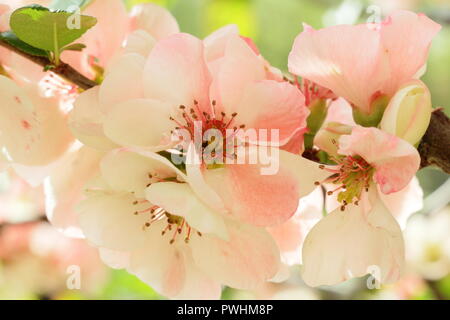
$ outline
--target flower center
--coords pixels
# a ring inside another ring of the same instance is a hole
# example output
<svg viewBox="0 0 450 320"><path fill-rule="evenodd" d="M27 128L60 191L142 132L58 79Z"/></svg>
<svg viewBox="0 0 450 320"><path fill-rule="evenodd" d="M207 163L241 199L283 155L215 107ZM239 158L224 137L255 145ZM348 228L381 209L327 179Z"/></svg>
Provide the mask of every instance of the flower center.
<svg viewBox="0 0 450 320"><path fill-rule="evenodd" d="M345 206L351 203L358 205L359 200L361 199L361 195L363 191L367 192L374 173L374 168L360 156L348 156L337 159L335 158L332 159L338 164L332 168L321 165L318 167L333 174L322 182L315 182L316 186L322 183L331 183L337 185L335 189L328 191L326 195L331 195L338 191L337 200L342 203L341 210L345 210Z"/></svg>
<svg viewBox="0 0 450 320"><path fill-rule="evenodd" d="M169 119L175 123L175 132L181 133L179 130L186 130L189 134L189 139L196 141L195 136L199 135L201 143L199 152L203 155L207 153L211 161L207 161L208 168L214 168L219 164L223 164L227 158L233 159L237 156L235 150L238 143L236 137L239 132L245 128L245 124L236 124L236 118L239 113L233 113L229 116L224 112L220 112L216 111L217 104L215 100L212 100L209 110L210 112L201 111L198 100L194 100L192 108L184 105L179 105L179 115L175 118L171 116ZM180 139L187 137L180 135ZM174 130L170 133L174 134Z"/></svg>
<svg viewBox="0 0 450 320"><path fill-rule="evenodd" d="M168 243L173 244L179 238L184 238L184 242L188 244L192 235L194 232L193 228L187 223L185 218L172 214L168 212L163 208L156 205L151 205L149 201L145 200L137 200L133 202L133 205L144 204L144 203L150 205L146 209L134 211L134 215L147 214L149 215L149 220L145 222L142 228L144 231L148 228L152 226L155 222L160 221L166 219L166 226L162 230L160 235L164 236L167 234L172 234ZM196 234L201 237L202 235L199 231L195 231Z"/></svg>

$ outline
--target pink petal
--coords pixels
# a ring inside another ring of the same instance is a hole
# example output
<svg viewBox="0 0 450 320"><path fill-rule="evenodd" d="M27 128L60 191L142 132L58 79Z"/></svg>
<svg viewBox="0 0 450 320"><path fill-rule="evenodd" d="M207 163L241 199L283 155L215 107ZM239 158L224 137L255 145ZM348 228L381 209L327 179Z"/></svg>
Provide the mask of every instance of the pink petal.
<svg viewBox="0 0 450 320"><path fill-rule="evenodd" d="M381 41L390 64L390 71L391 75L383 87L383 92L392 96L403 83L412 79L422 66L426 64L428 53L432 40L442 27L430 19L423 14L418 14L407 11L398 11L388 17L386 21L381 26Z"/></svg>
<svg viewBox="0 0 450 320"><path fill-rule="evenodd" d="M347 25L340 25L318 30L310 28L305 29L296 39L289 57L289 68L290 72L303 77L331 90L337 95L343 97L362 110L368 112L372 95L379 89L384 79L382 61L380 57L381 50L379 32L364 25L351 26Z"/></svg>
<svg viewBox="0 0 450 320"><path fill-rule="evenodd" d="M144 72L144 93L146 97L167 102L174 108L183 105L190 107L194 105L194 100L198 101L201 109L204 110L208 109L210 105L209 96L210 75L204 59L204 50L202 41L190 35L186 34L180 33L168 37L158 42L153 49L147 61Z"/></svg>
<svg viewBox="0 0 450 320"><path fill-rule="evenodd" d="M114 64L107 70L105 79L100 87L98 97L101 109L106 115L114 105L129 100L143 98L144 94L142 84L143 70L145 63L145 59L140 55L133 53L125 54L116 60ZM127 81L126 79L133 79L136 81Z"/></svg>
<svg viewBox="0 0 450 320"><path fill-rule="evenodd" d="M248 85L243 94L242 100L238 104L236 108L237 116L235 120L236 123L245 125L245 129L256 130L266 130L266 137L259 135L257 139L261 142L269 142L275 145L283 145L298 131L306 128L306 119L309 114L309 109L305 106L303 94L294 86L287 82L279 82L271 80L265 80L263 81ZM271 137L271 130L278 130L278 141Z"/></svg>
<svg viewBox="0 0 450 320"><path fill-rule="evenodd" d="M89 62L89 56L97 58L99 66L106 67L113 57L121 47L129 28L129 21L127 12L123 1L93 1L83 12L83 14L92 16L97 18L97 23L94 28L85 34L78 41L86 45L86 49L81 52L65 52L62 57L66 62L72 65L80 65L84 69L86 74L90 71ZM111 25L112 21L114 25L114 32L111 31Z"/></svg>
<svg viewBox="0 0 450 320"><path fill-rule="evenodd" d="M314 182L326 177L322 169L321 171L316 164L299 156L281 150L279 159L273 158L271 163L279 169L266 175L262 174L267 166L261 163L251 164L230 164L218 169L205 169L203 173L207 184L220 196L226 208L231 215L245 222L258 226L270 226L279 224L290 218L296 211L299 198L310 193L315 187ZM253 148L248 153L255 152Z"/></svg>
<svg viewBox="0 0 450 320"><path fill-rule="evenodd" d="M342 136L339 141L339 153L345 155L358 155L362 157L376 169L374 176L374 180L379 184L383 193L387 194L401 190L409 183L419 169L420 163L420 157L416 149L411 145L405 141L395 136L391 135L376 128L366 128L359 126L353 127L352 134Z"/></svg>
<svg viewBox="0 0 450 320"><path fill-rule="evenodd" d="M55 160L64 153L73 141L73 138L67 126L66 117L59 108L59 101L55 98L44 98L40 96L36 87L32 85L22 88L6 77L0 76L0 130L2 143L12 161L25 165L46 165Z"/></svg>
<svg viewBox="0 0 450 320"><path fill-rule="evenodd" d="M204 39L205 51L205 56L208 62L210 62L223 57L228 42L231 36L239 36L239 31L237 25L233 24L222 27L208 36Z"/></svg>
<svg viewBox="0 0 450 320"><path fill-rule="evenodd" d="M131 30L144 30L157 39L160 39L175 33L179 33L179 29L177 21L167 9L151 3L147 3L143 4L140 4L133 7L131 13Z"/></svg>
<svg viewBox="0 0 450 320"><path fill-rule="evenodd" d="M213 87L218 88L213 92L217 95L213 97L218 103L218 109L220 108L229 115L235 112L239 112L238 105L242 98L248 85L261 80L265 79L264 61L257 56L244 40L239 37L240 36L229 36L225 49L224 55L220 62L218 73L214 75L214 80Z"/></svg>

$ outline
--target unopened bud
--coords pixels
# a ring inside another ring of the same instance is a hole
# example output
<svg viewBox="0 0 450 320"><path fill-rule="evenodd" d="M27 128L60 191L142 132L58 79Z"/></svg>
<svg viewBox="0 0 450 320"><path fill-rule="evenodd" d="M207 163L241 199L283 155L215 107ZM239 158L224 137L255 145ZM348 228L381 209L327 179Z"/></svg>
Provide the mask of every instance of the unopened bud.
<svg viewBox="0 0 450 320"><path fill-rule="evenodd" d="M426 131L430 121L432 109L431 95L426 85L421 80L413 80L401 87L394 96L386 109L380 124L382 130L399 137L414 145L418 143Z"/></svg>

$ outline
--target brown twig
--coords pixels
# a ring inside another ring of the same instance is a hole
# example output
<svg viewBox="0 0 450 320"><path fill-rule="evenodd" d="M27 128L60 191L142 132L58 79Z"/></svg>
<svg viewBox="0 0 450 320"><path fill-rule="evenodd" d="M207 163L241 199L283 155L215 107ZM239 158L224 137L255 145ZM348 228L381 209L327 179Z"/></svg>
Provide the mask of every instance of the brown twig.
<svg viewBox="0 0 450 320"><path fill-rule="evenodd" d="M72 83L85 90L93 87L97 85L97 83L89 79L64 62L60 62L60 64L54 68L50 71L60 76L66 80ZM43 67L44 68L52 64L52 62L48 58L44 57L31 55L22 51L11 45L7 42L1 39L0 40L0 46L4 47L14 52Z"/></svg>
<svg viewBox="0 0 450 320"><path fill-rule="evenodd" d="M430 124L418 148L421 158L421 167L436 166L446 173L450 174L450 119L443 111L441 107L432 113Z"/></svg>

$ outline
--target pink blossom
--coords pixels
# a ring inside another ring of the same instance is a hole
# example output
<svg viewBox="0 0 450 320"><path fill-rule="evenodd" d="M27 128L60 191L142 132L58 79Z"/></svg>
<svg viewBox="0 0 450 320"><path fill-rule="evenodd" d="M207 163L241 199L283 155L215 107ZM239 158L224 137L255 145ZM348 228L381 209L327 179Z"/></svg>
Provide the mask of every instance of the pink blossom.
<svg viewBox="0 0 450 320"><path fill-rule="evenodd" d="M325 218L315 225L306 238L303 248L303 277L306 283L313 286L325 284L330 285L373 272L377 281L384 283L396 281L402 272L404 263L404 245L400 227L394 216L404 225L404 217L421 208L415 204L421 199L416 192L421 189L412 180L419 167L420 158L416 149L404 140L375 128L366 128L356 125L349 134L342 134L339 140L337 154L334 159L338 166L322 167L334 174L323 182L330 183L327 193L336 197L337 203L328 208L331 212Z"/></svg>
<svg viewBox="0 0 450 320"><path fill-rule="evenodd" d="M251 143L284 144L298 131L304 129L308 111L304 104L304 98L299 90L288 82L269 79L266 63L241 37L235 34L233 27L226 27L203 41L186 34L172 35L157 42L146 57L142 55L142 47L135 47L132 40L128 43L125 54L108 70L105 80L99 89L91 89L79 97L71 117L71 126L74 132L83 142L104 150L115 144L128 147L137 147L155 151L167 149L175 144L170 139L173 132L182 127L193 136L194 120L202 124L202 133L211 128L219 129L223 135L227 137L226 129L231 129L238 138L244 128L261 129L280 129L280 142L257 136ZM271 176L261 176L260 171L262 164L248 165L226 165L222 168L209 169L204 165L187 165L188 177L201 198L218 210L252 224L263 226L280 223L292 216L298 205L298 197L308 194L315 187L311 181L322 174L312 162L281 150L279 172ZM143 33L135 34L141 40L150 42ZM248 154L249 150L245 148L238 153ZM128 81L129 76L138 81L132 82ZM140 52L135 52L132 48L138 48ZM300 188L301 181L306 182Z"/></svg>
<svg viewBox="0 0 450 320"><path fill-rule="evenodd" d="M421 75L419 71L425 66L429 48L432 39L440 29L439 25L423 15L405 11L397 11L380 24L363 24L354 26L344 25L334 26L319 30L314 30L306 25L303 32L297 37L289 57L289 68L291 72L332 90L336 94L346 99L356 108L365 114L372 114L373 102L381 96L392 97L402 84Z"/></svg>

